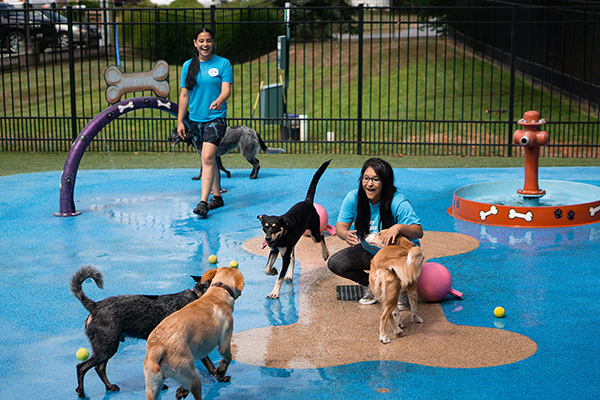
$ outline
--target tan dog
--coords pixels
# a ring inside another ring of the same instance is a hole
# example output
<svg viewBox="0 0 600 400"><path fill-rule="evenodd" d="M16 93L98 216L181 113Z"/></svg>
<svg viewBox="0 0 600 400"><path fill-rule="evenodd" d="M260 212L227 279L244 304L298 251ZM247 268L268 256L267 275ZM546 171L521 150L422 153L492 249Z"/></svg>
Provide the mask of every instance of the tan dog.
<svg viewBox="0 0 600 400"><path fill-rule="evenodd" d="M413 322L422 323L423 319L417 315L417 283L424 260L420 247L416 246L405 237L397 238L396 243L383 246L382 237L386 233L386 229L376 234L369 235L366 240L370 244L381 248L371 261L369 276L370 287L372 292L382 305L383 309L380 319L379 334L380 341L385 344L391 342L385 333L385 326L389 321L395 334L400 336L403 327L399 316L398 299L401 292L407 290L411 314ZM389 320L393 316L394 324Z"/></svg>
<svg viewBox="0 0 600 400"><path fill-rule="evenodd" d="M165 379L171 377L190 390L196 400L202 399L202 384L193 362L207 356L216 346L223 358L218 365L215 375L219 381L229 381L230 377L224 376L232 359L231 348L231 340L233 328L233 318L232 314L235 299L240 295L244 285L243 275L235 268L224 267L212 269L204 273L201 282L211 281L210 286L203 296L165 318L150 334L147 341L147 351L144 363L144 370L147 400L158 399ZM178 399L181 394L177 392Z"/></svg>

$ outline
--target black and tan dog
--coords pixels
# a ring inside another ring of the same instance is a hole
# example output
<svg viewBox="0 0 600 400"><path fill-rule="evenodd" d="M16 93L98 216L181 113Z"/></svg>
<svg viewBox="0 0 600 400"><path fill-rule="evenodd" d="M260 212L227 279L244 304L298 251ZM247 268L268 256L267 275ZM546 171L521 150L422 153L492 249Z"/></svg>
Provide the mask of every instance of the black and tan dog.
<svg viewBox="0 0 600 400"><path fill-rule="evenodd" d="M327 260L329 253L324 238L320 229L320 218L313 204L316 187L320 178L331 161L331 159L322 164L313 177L306 196L305 200L296 204L287 212L280 216L259 215L257 218L261 221L265 242L271 249L265 270L266 275L276 275L277 271L273 266L279 253L282 258L282 264L281 271L272 291L267 297L271 299L279 298L279 291L284 280L292 281L295 259L294 249L297 243L306 230L310 230L310 235L313 241L321 243L322 255L323 259Z"/></svg>
<svg viewBox="0 0 600 400"><path fill-rule="evenodd" d="M252 166L252 170L250 175L250 179L256 179L260 168L260 164L256 156L260 150L268 154L274 154L283 153L285 149L279 148L273 148L266 146L259 134L254 130L245 126L226 127L228 128L217 149L216 160L218 168L225 173L228 178L232 175L222 164L221 157L227 154L235 148L239 148L240 153ZM186 130L186 139L181 139L177 132L176 126L172 131L168 139L174 147L180 142L184 141L189 145L195 146L187 129ZM192 179L197 180L201 178L202 171L200 169L200 174ZM201 155L202 148L196 148L197 153Z"/></svg>
<svg viewBox="0 0 600 400"><path fill-rule="evenodd" d="M244 277L237 268L223 267L211 269L203 274L202 281L210 283L210 287L202 297L164 319L150 334L147 341L147 350L144 362L144 370L147 400L158 399L165 379L170 378L174 379L189 390L196 400L202 399L202 384L194 362L205 357L216 347L223 358L218 364L215 374L218 381L225 382L231 380L225 373L232 360L231 343L233 328L233 312L235 300L239 297L244 287ZM186 396L187 392L180 389L175 396L179 399Z"/></svg>
<svg viewBox="0 0 600 400"><path fill-rule="evenodd" d="M106 375L106 367L109 360L117 351L120 342L127 337L143 339L147 339L152 330L166 317L202 296L208 288L208 284L202 283L200 277L192 276L196 283L192 290L185 290L179 293L164 295L122 295L109 297L98 302L93 301L84 294L81 283L91 277L99 288L103 289L103 277L97 268L93 266L83 266L78 269L71 278L70 287L72 293L90 313L86 320L85 331L93 350L92 355L86 360L77 365L77 373L78 385L76 392L80 398L84 398L84 376L89 369L94 368L105 385L107 391L119 391L119 386L110 383ZM215 368L209 358L205 357L202 361L209 372L215 374Z"/></svg>
<svg viewBox="0 0 600 400"><path fill-rule="evenodd" d="M385 327L389 321L393 331L397 335L401 335L403 326L399 316L398 303L399 296L402 291L407 291L411 315L413 322L422 323L423 319L417 314L417 305L418 299L417 284L424 261L424 257L420 248L403 236L398 237L395 242L384 246L382 238L387 230L383 230L378 233L369 235L365 240L370 244L381 248L371 260L369 275L369 281L370 289L382 305L382 311L379 328L379 340L386 345L390 341L385 332Z"/></svg>

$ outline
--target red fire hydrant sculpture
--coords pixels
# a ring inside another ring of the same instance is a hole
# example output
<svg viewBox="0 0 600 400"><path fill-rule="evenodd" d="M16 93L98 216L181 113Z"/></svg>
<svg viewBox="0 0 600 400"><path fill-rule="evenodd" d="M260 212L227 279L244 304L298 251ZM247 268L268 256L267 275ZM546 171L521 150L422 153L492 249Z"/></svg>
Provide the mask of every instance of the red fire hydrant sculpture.
<svg viewBox="0 0 600 400"><path fill-rule="evenodd" d="M539 112L535 111L526 111L522 120L516 122L524 127L522 130L516 130L513 136L514 143L521 145L524 149L525 167L525 180L523 188L516 191L525 197L541 197L545 195L545 190L541 190L538 185L539 147L547 145L549 138L547 131L540 131L540 126L547 122L540 118Z"/></svg>

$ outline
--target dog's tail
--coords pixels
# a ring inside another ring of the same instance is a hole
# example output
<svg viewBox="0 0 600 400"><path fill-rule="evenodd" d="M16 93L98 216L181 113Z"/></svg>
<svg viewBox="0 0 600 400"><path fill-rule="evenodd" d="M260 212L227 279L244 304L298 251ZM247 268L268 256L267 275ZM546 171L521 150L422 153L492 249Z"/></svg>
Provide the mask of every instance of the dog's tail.
<svg viewBox="0 0 600 400"><path fill-rule="evenodd" d="M322 164L313 177L307 193L306 199L305 201L312 203L313 203L317 185L326 168L327 168L331 161L331 159Z"/></svg>
<svg viewBox="0 0 600 400"><path fill-rule="evenodd" d="M103 289L103 277L97 268L91 265L79 267L72 277L70 283L70 289L72 293L90 313L95 309L96 304L97 303L87 297L83 291L82 286L83 282L89 278L93 279L97 286L101 289Z"/></svg>
<svg viewBox="0 0 600 400"><path fill-rule="evenodd" d="M165 354L165 349L162 344L155 342L154 345L150 346L147 345L147 350L144 362L144 370L152 374L161 378L165 378L161 372L161 366L160 364Z"/></svg>
<svg viewBox="0 0 600 400"><path fill-rule="evenodd" d="M396 265L392 266L391 268L398 277L400 281L406 284L407 286L418 281L424 261L424 257L420 247L418 246L413 246L409 251L407 256L406 265L407 268L401 268Z"/></svg>
<svg viewBox="0 0 600 400"><path fill-rule="evenodd" d="M257 137L262 151L267 154L277 154L285 152L286 151L282 148L272 148L267 146L262 139L260 135L256 132Z"/></svg>

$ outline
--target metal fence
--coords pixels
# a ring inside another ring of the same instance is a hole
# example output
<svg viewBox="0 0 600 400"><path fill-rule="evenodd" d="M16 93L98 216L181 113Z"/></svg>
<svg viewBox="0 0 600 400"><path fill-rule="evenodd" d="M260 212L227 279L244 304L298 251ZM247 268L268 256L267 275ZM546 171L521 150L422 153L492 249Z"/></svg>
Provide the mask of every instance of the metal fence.
<svg viewBox="0 0 600 400"><path fill-rule="evenodd" d="M347 154L504 156L519 155L522 149L511 141L519 120L527 110L538 110L547 123L542 127L550 133L551 143L540 151L547 157L598 157L600 136L598 119L599 87L600 6L576 5L554 7L529 5L496 5L488 1L456 1L454 7L436 8L415 7L247 8L177 9L169 8L69 8L61 11L68 22L63 28L63 41L39 53L26 36L24 50L12 53L5 48L0 58L2 97L0 121L0 148L4 151L68 151L74 139L97 115L110 106L106 99L105 68L114 64L125 74L150 71L159 59L169 63L170 102L178 102L180 65L191 56L192 33L200 26L211 27L217 36L217 53L233 61L234 83L228 111L229 125L251 125L269 145L285 148L287 152ZM173 115L152 109L132 111L105 126L89 148L96 151L171 151L166 139L176 122ZM97 30L98 44L75 37L83 31ZM148 91L125 94L121 100L156 94Z"/></svg>

